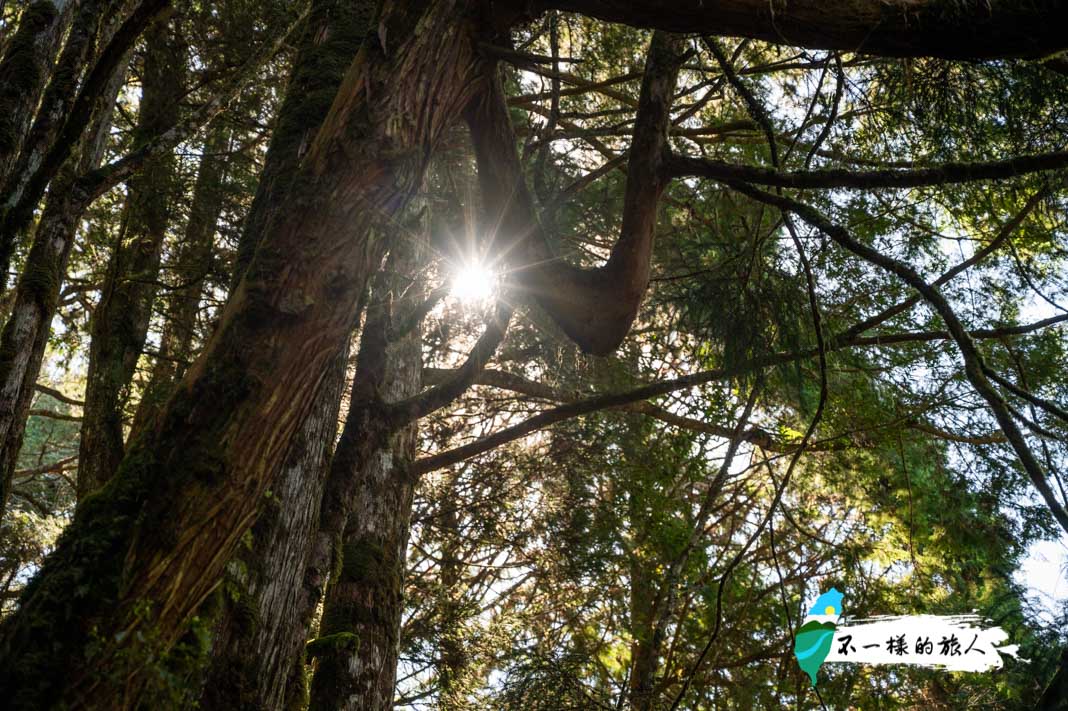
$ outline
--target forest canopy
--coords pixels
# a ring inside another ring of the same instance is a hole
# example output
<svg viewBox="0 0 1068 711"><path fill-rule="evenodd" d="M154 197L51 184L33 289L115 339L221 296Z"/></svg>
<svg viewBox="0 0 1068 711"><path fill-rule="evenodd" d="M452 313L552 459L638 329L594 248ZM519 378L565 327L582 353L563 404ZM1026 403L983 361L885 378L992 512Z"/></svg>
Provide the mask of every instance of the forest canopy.
<svg viewBox="0 0 1068 711"><path fill-rule="evenodd" d="M15 0L0 3L0 704L12 709L449 710L887 708L1063 708L1068 701L1068 603L1036 594L1036 549L1068 543L1068 1L996 0L477 0ZM1004 629L1019 652L990 674L910 666L825 665L814 687L794 658L795 638L815 598L832 586L845 593L846 616L976 614Z"/></svg>

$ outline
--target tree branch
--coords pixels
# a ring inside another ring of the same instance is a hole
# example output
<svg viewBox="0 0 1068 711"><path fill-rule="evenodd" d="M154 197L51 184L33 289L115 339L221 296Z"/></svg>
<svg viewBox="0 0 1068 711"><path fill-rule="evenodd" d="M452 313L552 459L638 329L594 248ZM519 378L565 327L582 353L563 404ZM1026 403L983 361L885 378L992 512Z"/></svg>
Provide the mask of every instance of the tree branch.
<svg viewBox="0 0 1068 711"><path fill-rule="evenodd" d="M925 187L985 180L1003 180L1031 173L1063 169L1068 166L1068 151L1058 151L997 161L981 162L952 162L933 167L911 170L890 170L856 171L837 169L780 172L772 169L732 164L721 161L672 154L665 159L666 168L671 177L701 177L724 181L740 181L773 187L803 189L830 189L841 188L860 189Z"/></svg>
<svg viewBox="0 0 1068 711"><path fill-rule="evenodd" d="M567 335L586 352L602 355L614 350L627 334L649 283L652 242L659 197L666 183L661 166L670 122L670 109L678 68L682 61L680 40L656 32L649 49L632 143L628 158L628 175L620 236L606 264L594 269L581 269L552 256L525 183L499 77L490 76L482 96L469 107L467 115L476 154L481 191L492 220L508 243L498 250L512 266L511 276L517 288L530 293Z"/></svg>
<svg viewBox="0 0 1068 711"><path fill-rule="evenodd" d="M531 7L535 11L558 9L637 27L668 31L742 37L807 48L841 50L874 55L910 57L927 56L962 59L1039 58L1068 48L1068 36L1062 30L1068 23L1068 3L1064 0L1038 0L1034 2L990 2L986 0L843 0L676 0L668 5L650 0L539 0Z"/></svg>
<svg viewBox="0 0 1068 711"><path fill-rule="evenodd" d="M704 371L639 387L622 393L597 395L556 407L468 444L417 460L412 467L413 476L443 468L484 453L556 423L601 410L620 407L677 391L753 372L760 369L815 357L820 353L814 348L802 351L782 352L750 360L733 367ZM839 338L827 338L827 353L851 347L866 347L913 341L948 340L952 337L948 332L932 331L913 334L892 334L887 336L860 338L847 342ZM976 329L969 334L974 338L981 339L1000 338L1028 333L1053 325L1068 321L1068 313L1030 324L999 329Z"/></svg>
<svg viewBox="0 0 1068 711"><path fill-rule="evenodd" d="M60 391L40 383L35 383L35 389L40 392L48 395L58 401L75 406L81 407L84 406L84 402L65 395Z"/></svg>
<svg viewBox="0 0 1068 711"><path fill-rule="evenodd" d="M487 322L485 330L469 354L467 359L454 373L454 377L413 397L385 406L387 418L395 431L447 405L457 398L473 384L505 336L514 308L501 298Z"/></svg>

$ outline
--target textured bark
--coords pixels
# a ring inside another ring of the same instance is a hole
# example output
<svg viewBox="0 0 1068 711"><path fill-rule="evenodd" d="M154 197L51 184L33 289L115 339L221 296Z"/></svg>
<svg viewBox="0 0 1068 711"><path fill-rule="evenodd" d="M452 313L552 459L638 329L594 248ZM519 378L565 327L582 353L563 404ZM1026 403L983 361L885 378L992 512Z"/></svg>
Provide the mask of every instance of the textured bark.
<svg viewBox="0 0 1068 711"><path fill-rule="evenodd" d="M302 159L306 155L334 100L345 73L362 44L371 24L375 3L371 0L313 0L305 28L301 34L291 76L288 81L286 95L280 108L255 196L242 229L233 276L235 286L247 269L258 247L267 223L290 187Z"/></svg>
<svg viewBox="0 0 1068 711"><path fill-rule="evenodd" d="M167 152L210 120L249 80L265 58L274 54L288 33L262 55L254 57L235 73L234 81L189 116L175 122L165 132L121 158L98 168L99 156L86 164L84 146L77 166L67 165L52 186L19 282L16 303L0 337L0 462L4 499L21 443L29 405L48 335L47 330L55 311L77 225L91 202L137 172L145 161ZM98 110L111 110L125 74L126 60L112 76L110 86L98 99ZM86 140L102 152L108 132L93 120L94 129L85 134L95 138Z"/></svg>
<svg viewBox="0 0 1068 711"><path fill-rule="evenodd" d="M285 211L270 220L250 268L224 308L218 329L167 405L158 425L131 445L117 475L97 494L88 498L21 599L20 609L0 626L0 690L19 689L16 708L46 708L58 703L89 708L128 708L135 705L148 676L147 663L173 645L219 578L256 516L262 498L316 398L329 363L336 358L355 321L358 300L386 245L368 229L372 220L390 216L406 204L421 181L429 155L473 94L475 56L467 22L473 8L450 2L429 2L417 8L386 2L377 25L379 45L361 49L288 194ZM46 653L36 653L41 639L50 640ZM72 601L71 589L85 594ZM91 647L93 664L84 663Z"/></svg>
<svg viewBox="0 0 1068 711"><path fill-rule="evenodd" d="M318 528L320 503L329 459L337 433L337 414L344 377L344 360L332 368L312 412L326 413L307 418L301 425L286 465L271 483L272 496L253 529L253 549L241 551L230 567L249 571L237 585L239 599L228 601L216 623L216 636L201 705L205 709L289 709L306 698L303 664L310 620L294 612L304 594L304 565L312 536ZM370 22L371 8L343 0L315 0L300 39L293 70L268 151L265 166L239 242L234 281L238 282L248 268L265 226L286 205L282 199L292 185L301 158L307 153L311 139L324 121L347 68L359 50ZM320 427L320 420L333 418L329 428Z"/></svg>
<svg viewBox="0 0 1068 711"><path fill-rule="evenodd" d="M140 173L129 180L123 225L112 252L98 302L90 321L90 349L79 453L77 492L79 501L104 484L114 473L122 459L124 446L123 419L130 384L146 339L159 273L161 253L169 222L177 167L173 153L160 153L145 162ZM184 84L186 50L173 29L160 25L149 32L143 70L140 109L133 142L139 144L166 130L178 110Z"/></svg>
<svg viewBox="0 0 1068 711"><path fill-rule="evenodd" d="M116 71L99 102L95 116L86 132L78 160L65 167L50 191L22 272L16 286L12 311L0 334L0 515L5 509L18 454L21 448L27 418L48 339L50 324L56 309L78 223L91 197L91 184L78 180L77 176L99 164L104 153L113 108L125 76L124 64L122 70Z"/></svg>
<svg viewBox="0 0 1068 711"><path fill-rule="evenodd" d="M212 265L214 238L223 203L223 187L226 163L225 154L230 145L231 130L225 122L216 122L209 129L204 143L188 219L183 237L170 267L176 282L165 296L165 318L159 349L149 383L139 403L131 428L130 439L156 419L157 415L193 356L196 323L205 279Z"/></svg>
<svg viewBox="0 0 1068 711"><path fill-rule="evenodd" d="M416 453L416 424L412 424L392 434L385 446L373 452L357 471L331 471L331 478L346 476L354 482L355 493L341 541L340 562L327 590L318 639L308 646L317 663L311 687L311 709L326 711L385 711L393 707L394 692L403 602L402 593L414 482L408 468ZM370 373L358 369L356 394L372 392L387 402L396 402L415 396L421 388L422 354L421 329L417 327L384 349L384 365ZM423 247L413 249L407 239L397 246L404 256L390 260L389 270L381 280L385 288L376 290L370 302L385 311L402 292L413 305L423 301L422 284L411 286L424 261ZM387 323L378 315L369 313L367 329L381 328ZM373 404L354 399L356 422L363 416L359 410ZM368 348L375 349L380 341L371 336L367 340ZM335 458L339 467L353 462L343 456ZM388 318L388 326L405 319L397 314Z"/></svg>
<svg viewBox="0 0 1068 711"><path fill-rule="evenodd" d="M288 692L303 689L302 654L307 638L307 626L293 614L303 584L303 565L312 535L318 529L321 494L331 450L337 431L338 413L345 377L347 347L329 368L322 390L291 446L284 465L275 479L252 531L249 546L243 547L228 566L233 581L224 592L224 610L216 627L212 655L200 707L205 710L232 711L256 711L293 708L284 702ZM292 695L298 699L304 695L297 691Z"/></svg>
<svg viewBox="0 0 1068 711"><path fill-rule="evenodd" d="M20 147L9 171L0 171L4 207L10 207L18 203L29 176L39 168L77 95L77 88L88 60L93 54L103 18L121 10L124 1L82 0L74 14L69 33L51 75L40 106L32 117L33 123Z"/></svg>
<svg viewBox="0 0 1068 711"><path fill-rule="evenodd" d="M596 269L581 269L552 256L525 183L500 79L488 77L486 92L467 114L476 154L481 192L499 218L499 232L517 243L502 245L492 251L510 256L511 275L519 289L531 293L562 330L586 352L603 355L615 350L629 331L649 283L653 239L659 198L668 180L663 168L674 86L681 61L681 39L662 33L655 33L648 53L628 162L621 233L607 263Z"/></svg>
<svg viewBox="0 0 1068 711"><path fill-rule="evenodd" d="M1013 0L793 0L677 0L669 5L651 0L545 0L534 3L534 8L566 10L633 26L677 32L743 37L815 49L832 49L887 56L934 56L959 59L1036 58L1053 54L1068 47L1068 39L1061 29L1068 24L1068 3L1064 0L1039 0L1024 2Z"/></svg>
<svg viewBox="0 0 1068 711"><path fill-rule="evenodd" d="M59 0L38 0L29 4L20 17L18 27L8 43L3 57L0 61L0 185L4 185L11 174L34 116L34 112L50 78L52 64L59 50L63 35L78 3Z"/></svg>

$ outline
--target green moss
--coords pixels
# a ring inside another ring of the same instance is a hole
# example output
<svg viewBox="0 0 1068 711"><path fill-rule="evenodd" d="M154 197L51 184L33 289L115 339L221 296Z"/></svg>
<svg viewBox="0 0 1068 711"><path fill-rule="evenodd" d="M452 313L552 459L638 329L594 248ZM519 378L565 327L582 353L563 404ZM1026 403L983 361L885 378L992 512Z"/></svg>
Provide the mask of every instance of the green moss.
<svg viewBox="0 0 1068 711"><path fill-rule="evenodd" d="M35 93L42 84L41 70L36 48L38 35L49 28L58 14L53 4L44 0L38 0L27 7L20 18L18 28L8 44L7 51L0 66L0 141L0 151L9 152L16 149L20 136L16 127L27 107L27 95Z"/></svg>
<svg viewBox="0 0 1068 711"><path fill-rule="evenodd" d="M356 626L367 615L350 601L332 601L325 605L320 625L320 631L323 635L353 631Z"/></svg>
<svg viewBox="0 0 1068 711"><path fill-rule="evenodd" d="M343 583L350 582L373 584L384 581L392 571L392 558L379 543L366 539L346 542L342 547L342 558L338 581Z"/></svg>
<svg viewBox="0 0 1068 711"><path fill-rule="evenodd" d="M359 638L356 634L349 632L340 632L320 637L319 637L307 643L306 648L306 653L309 660L327 653L335 653L339 651L353 651L358 644Z"/></svg>

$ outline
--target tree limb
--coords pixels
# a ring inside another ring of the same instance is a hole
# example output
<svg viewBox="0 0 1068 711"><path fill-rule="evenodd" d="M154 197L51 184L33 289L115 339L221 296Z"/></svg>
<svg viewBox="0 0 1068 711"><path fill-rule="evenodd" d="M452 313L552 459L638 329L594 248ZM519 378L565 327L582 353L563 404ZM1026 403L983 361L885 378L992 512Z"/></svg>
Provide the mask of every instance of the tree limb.
<svg viewBox="0 0 1068 711"><path fill-rule="evenodd" d="M927 283L919 273L906 263L884 254L854 238L850 232L840 225L833 223L812 207L789 198L765 192L744 183L727 182L730 187L752 199L793 213L813 227L821 231L846 250L896 276L918 291L943 320L964 361L964 374L975 390L985 401L1016 454L1019 461L1055 518L1064 530L1068 532L1068 512L1049 486L1046 473L1031 451L1006 402L993 386L987 376L988 369L973 340L946 299L937 288Z"/></svg>
<svg viewBox="0 0 1068 711"><path fill-rule="evenodd" d="M412 466L412 475L415 476L449 466L484 453L556 423L601 410L626 406L632 403L771 367L818 356L818 350L813 348L801 351L782 352L750 360L730 368L708 370L646 385L621 393L596 395L559 406L535 415L516 425L510 426L467 444L417 460ZM893 334L889 336L858 338L849 342L833 337L827 339L827 352L858 346L864 347L919 340L949 340L952 335L947 332L923 332L916 334ZM1000 329L978 329L969 333L973 338L984 339L1019 335L1067 321L1068 315L1060 315L1036 323Z"/></svg>
<svg viewBox="0 0 1068 711"><path fill-rule="evenodd" d="M620 236L606 264L594 269L581 269L552 256L524 180L502 88L496 75L488 77L484 94L469 107L467 115L476 154L481 192L499 236L508 241L499 251L509 263L516 287L531 294L567 335L585 351L603 356L616 348L629 330L649 282L651 251L659 197L666 184L661 168L670 120L670 107L681 57L681 40L656 32L650 47L643 79L634 134L628 158L628 174Z"/></svg>
<svg viewBox="0 0 1068 711"><path fill-rule="evenodd" d="M717 180L731 180L781 188L814 189L850 188L857 189L925 187L985 180L1003 180L1030 173L1063 169L1068 166L1068 151L1057 151L996 161L980 162L952 162L933 167L910 170L889 170L853 171L842 169L830 169L806 171L777 171L772 169L732 164L721 161L672 154L664 160L666 168L671 177L702 177Z"/></svg>
<svg viewBox="0 0 1068 711"><path fill-rule="evenodd" d="M803 0L676 0L668 5L650 0L537 0L531 10L559 9L632 26L675 32L696 33L749 38L807 48L841 50L874 55L910 57L929 56L960 59L1041 58L1068 47L1068 37L1062 30L1068 23L1068 3L1064 0L1038 0L1034 2L990 2L986 0Z"/></svg>

